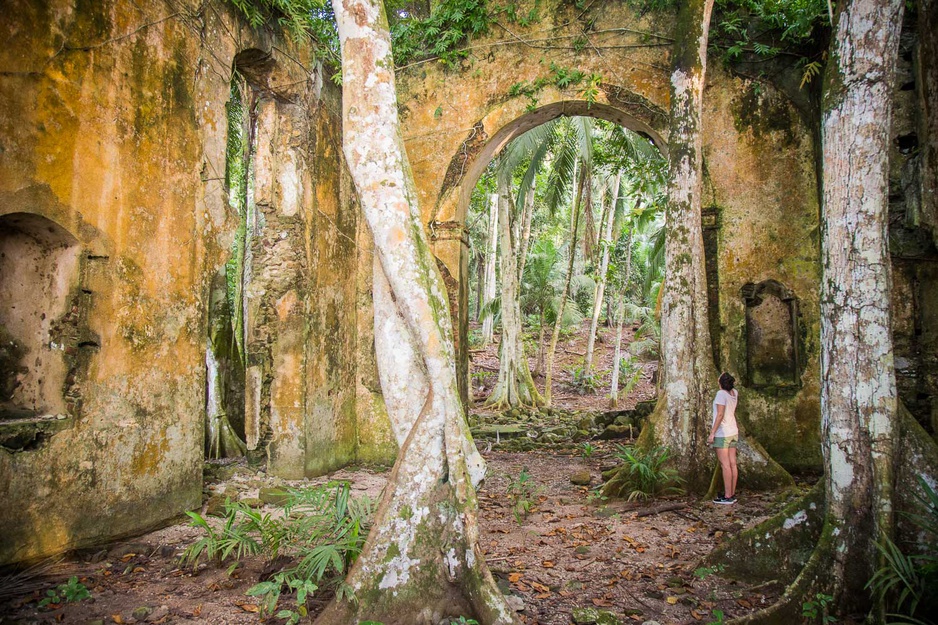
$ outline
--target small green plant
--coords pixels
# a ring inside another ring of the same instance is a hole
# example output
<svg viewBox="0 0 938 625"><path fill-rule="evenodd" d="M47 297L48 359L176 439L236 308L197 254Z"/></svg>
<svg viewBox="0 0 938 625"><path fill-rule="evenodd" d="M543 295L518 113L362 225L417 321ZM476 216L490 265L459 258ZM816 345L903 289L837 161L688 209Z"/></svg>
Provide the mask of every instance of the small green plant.
<svg viewBox="0 0 938 625"><path fill-rule="evenodd" d="M917 480L923 494L915 496L919 504L919 511L913 514L902 512L903 516L912 522L930 542L932 549L913 554L911 549L902 549L887 537L877 544L885 564L875 572L866 587L885 600L889 610L890 623L925 625L936 622L928 617L938 614L938 595L932 591L938 586L938 555L934 548L938 535L938 493L919 475Z"/></svg>
<svg viewBox="0 0 938 625"><path fill-rule="evenodd" d="M465 616L460 616L456 619L452 618L450 620L449 625L479 625L478 621L474 619L463 617Z"/></svg>
<svg viewBox="0 0 938 625"><path fill-rule="evenodd" d="M807 598L802 604L802 616L811 621L817 621L820 617L821 623L833 623L838 620L828 613L828 606L833 600L833 596L818 592L814 598Z"/></svg>
<svg viewBox="0 0 938 625"><path fill-rule="evenodd" d="M481 329L472 329L468 331L467 339L470 347L476 348L482 345L482 334Z"/></svg>
<svg viewBox="0 0 938 625"><path fill-rule="evenodd" d="M647 451L641 451L633 447L618 445L614 455L623 462L624 466L614 479L619 481L619 491L627 494L628 500L647 499L663 494L684 492L679 485L684 482L675 469L666 466L670 456L669 448L659 446Z"/></svg>
<svg viewBox="0 0 938 625"><path fill-rule="evenodd" d="M47 606L56 604L80 602L80 601L91 598L91 594L87 587L79 581L77 576L72 576L66 583L60 584L54 588L46 591L46 596L39 602L38 607L43 608Z"/></svg>
<svg viewBox="0 0 938 625"><path fill-rule="evenodd" d="M709 621L707 625L722 625L725 623L723 611L718 609L714 609L711 614L714 619L715 620Z"/></svg>
<svg viewBox="0 0 938 625"><path fill-rule="evenodd" d="M712 575L721 573L725 568L723 564L716 564L709 567L700 567L695 570L693 575L697 576L701 581Z"/></svg>
<svg viewBox="0 0 938 625"><path fill-rule="evenodd" d="M634 356L630 355L625 357L620 358L619 365L620 377L623 382L619 390L621 397L628 397L639 381L643 371L640 361Z"/></svg>
<svg viewBox="0 0 938 625"><path fill-rule="evenodd" d="M581 456L584 458L590 458L595 453L597 448L590 443L591 442L586 441L581 444Z"/></svg>
<svg viewBox="0 0 938 625"><path fill-rule="evenodd" d="M585 365L579 365L567 370L571 376L571 380L570 384L574 391L580 395L593 394L597 391L602 382L601 373L593 371L587 369Z"/></svg>
<svg viewBox="0 0 938 625"><path fill-rule="evenodd" d="M260 598L263 614L273 614L293 625L306 615L306 598L324 585L335 587L338 597L350 596L350 590L342 581L346 572L360 554L375 507L368 497L352 498L348 483L331 484L305 489L289 490L283 515L276 517L251 508L240 502L226 501L224 517L214 524L195 512L189 512L192 526L202 529L205 534L185 550L181 559L183 565L195 567L204 559L222 562L231 559L239 560L247 555L262 554L271 562L281 554L293 556L294 561L268 579L250 588L246 594ZM283 591L296 594L296 608L276 611Z"/></svg>
<svg viewBox="0 0 938 625"><path fill-rule="evenodd" d="M515 518L519 525L523 524L523 520L534 507L537 499L544 487L536 483L528 472L526 468L523 467L516 478L509 477L509 483L507 489L507 493L512 503L512 508Z"/></svg>

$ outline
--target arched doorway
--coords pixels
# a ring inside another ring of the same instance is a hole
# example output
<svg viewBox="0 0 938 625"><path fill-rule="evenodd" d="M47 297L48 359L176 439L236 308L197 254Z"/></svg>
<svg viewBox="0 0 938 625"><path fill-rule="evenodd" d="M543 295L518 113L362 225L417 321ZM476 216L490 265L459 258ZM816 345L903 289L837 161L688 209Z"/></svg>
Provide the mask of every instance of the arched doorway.
<svg viewBox="0 0 938 625"><path fill-rule="evenodd" d="M457 372L460 383L460 393L464 403L468 405L469 391L467 381L469 373L468 315L469 309L469 250L466 226L466 220L470 198L476 183L492 159L513 140L536 127L561 117L590 117L607 121L644 136L666 156L667 144L663 135L664 130L611 103L559 99L517 116L500 126L471 156L463 152L455 154L450 164L449 172L458 171L458 176L448 175L434 211L434 215L454 215L451 221L433 220L429 223L431 238L439 265L450 275L460 276L450 291L454 327L456 331Z"/></svg>

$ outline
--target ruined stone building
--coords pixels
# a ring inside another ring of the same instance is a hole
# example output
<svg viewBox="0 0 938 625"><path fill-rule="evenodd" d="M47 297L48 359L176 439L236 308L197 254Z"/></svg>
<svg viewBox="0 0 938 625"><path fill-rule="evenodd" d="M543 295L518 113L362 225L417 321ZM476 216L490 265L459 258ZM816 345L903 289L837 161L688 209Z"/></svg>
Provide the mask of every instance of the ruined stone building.
<svg viewBox="0 0 938 625"><path fill-rule="evenodd" d="M219 405L247 442L249 455L283 478L313 477L357 461L390 463L397 451L383 407L373 354L371 295L372 250L341 151L341 92L317 60L314 48L268 29L253 29L222 0L3 0L0 4L0 506L0 564L25 560L143 530L201 504L207 389L224 389ZM719 367L740 373L750 432L790 472L820 469L818 125L816 105L790 84L756 83L713 63L708 72L703 125L705 153L704 229L714 357ZM492 156L517 135L559 115L591 115L643 133L667 151L670 26L614 0L604 0L591 9L593 41L606 47L602 55L568 46L484 45L458 69L420 62L398 73L399 109L425 221L457 322L460 376L467 379L468 240L465 223L469 194ZM920 103L936 86L934 69L924 64L914 24L907 27L895 92L892 229L894 324L900 399L930 434L938 430L938 238L934 158L926 168L919 139L936 126ZM603 75L598 95L547 85L533 97L511 94L513 85L544 77L553 63ZM209 332L215 313L237 320L226 335Z"/></svg>

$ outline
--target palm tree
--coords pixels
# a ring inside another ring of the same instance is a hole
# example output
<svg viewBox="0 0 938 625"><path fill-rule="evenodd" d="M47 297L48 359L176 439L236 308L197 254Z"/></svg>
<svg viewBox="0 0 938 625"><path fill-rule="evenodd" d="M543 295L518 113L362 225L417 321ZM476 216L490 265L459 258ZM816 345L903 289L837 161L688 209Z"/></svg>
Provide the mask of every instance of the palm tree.
<svg viewBox="0 0 938 625"><path fill-rule="evenodd" d="M575 188L572 199L570 227L570 243L568 251L568 265L565 283L560 295L559 307L547 356L545 391L546 404L550 406L554 357L561 327L565 305L569 296L575 260L581 209L581 199L591 182L593 159L593 121L589 118L581 117L567 119L563 127L563 136L555 155L549 180L547 206L558 206L565 195L567 187L572 184Z"/></svg>

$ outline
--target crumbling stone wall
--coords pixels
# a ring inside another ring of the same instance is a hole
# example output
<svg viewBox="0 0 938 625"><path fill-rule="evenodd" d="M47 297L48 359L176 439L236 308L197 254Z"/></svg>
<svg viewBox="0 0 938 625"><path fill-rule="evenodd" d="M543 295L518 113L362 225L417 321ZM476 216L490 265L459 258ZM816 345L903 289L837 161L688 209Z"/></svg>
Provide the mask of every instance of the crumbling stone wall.
<svg viewBox="0 0 938 625"><path fill-rule="evenodd" d="M732 372L741 382L741 409L750 431L776 460L790 471L813 471L821 467L819 383L820 285L820 245L818 184L815 165L816 145L812 129L789 99L769 82L731 78L716 64L709 69L709 83L704 96L705 165L707 174L703 202L717 212L719 245L716 264L719 277L718 316L715 335L721 357L719 368ZM790 377L781 375L776 366L768 366L769 360L782 358L765 353L772 342L784 344L787 339L791 346Z"/></svg>
<svg viewBox="0 0 938 625"><path fill-rule="evenodd" d="M261 371L258 452L267 456L272 471L292 477L314 474L354 461L361 446L356 436L356 386L360 301L357 203L341 156L339 90L324 81L310 45L297 45L274 33L253 31L221 2L157 1L143 3L54 1L39 3L24 1L6 2L0 32L5 44L0 53L0 228L4 237L23 229L10 221L20 214L55 223L75 251L77 270L66 271L58 292L65 292L67 303L44 312L53 324L69 326L65 365L71 368L57 405L38 411L65 417L14 424L32 433L35 444L0 446L0 563L34 558L152 526L200 504L206 384L207 303L211 281L228 258L240 217L229 205L225 186L227 106L236 57L246 51L258 51L273 64L266 78L255 76L263 136L257 145L256 216L250 275L250 356ZM37 344L48 350L54 332L40 328ZM22 354L0 354L18 368ZM11 425L0 420L0 439Z"/></svg>

